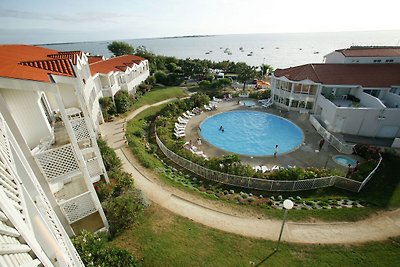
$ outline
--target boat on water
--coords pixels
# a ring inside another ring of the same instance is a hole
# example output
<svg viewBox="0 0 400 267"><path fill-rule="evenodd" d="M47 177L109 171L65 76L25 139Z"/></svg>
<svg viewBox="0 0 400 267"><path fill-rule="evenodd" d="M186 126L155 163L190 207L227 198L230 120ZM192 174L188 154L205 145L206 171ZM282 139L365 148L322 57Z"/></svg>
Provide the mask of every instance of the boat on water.
<svg viewBox="0 0 400 267"><path fill-rule="evenodd" d="M264 47L261 47L261 49L264 49Z"/></svg>

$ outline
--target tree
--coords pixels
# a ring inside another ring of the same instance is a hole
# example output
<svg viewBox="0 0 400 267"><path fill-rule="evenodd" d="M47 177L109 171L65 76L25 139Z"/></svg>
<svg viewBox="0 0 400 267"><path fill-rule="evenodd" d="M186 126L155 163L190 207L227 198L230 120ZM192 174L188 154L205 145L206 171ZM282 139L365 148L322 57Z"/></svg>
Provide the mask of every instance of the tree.
<svg viewBox="0 0 400 267"><path fill-rule="evenodd" d="M267 64L263 64L262 66L261 64L261 69L262 75L261 73L262 78L264 78L263 76L274 71L274 69L271 65Z"/></svg>
<svg viewBox="0 0 400 267"><path fill-rule="evenodd" d="M114 99L117 113L124 113L128 111L133 104L133 100L132 98L127 91L120 90L115 94Z"/></svg>
<svg viewBox="0 0 400 267"><path fill-rule="evenodd" d="M118 56L126 54L133 54L134 52L134 48L129 44L125 42L123 42L113 41L112 43L107 46L108 50L114 54L116 56Z"/></svg>
<svg viewBox="0 0 400 267"><path fill-rule="evenodd" d="M256 71L254 67L250 66L243 62L240 62L236 64L236 67L239 81L243 82L243 91L245 88L246 84L248 80L254 79L254 78L256 75Z"/></svg>
<svg viewBox="0 0 400 267"><path fill-rule="evenodd" d="M110 118L110 116L116 113L116 110L113 102L111 97L103 97L99 99L99 103L101 107L102 113L105 121L108 121Z"/></svg>

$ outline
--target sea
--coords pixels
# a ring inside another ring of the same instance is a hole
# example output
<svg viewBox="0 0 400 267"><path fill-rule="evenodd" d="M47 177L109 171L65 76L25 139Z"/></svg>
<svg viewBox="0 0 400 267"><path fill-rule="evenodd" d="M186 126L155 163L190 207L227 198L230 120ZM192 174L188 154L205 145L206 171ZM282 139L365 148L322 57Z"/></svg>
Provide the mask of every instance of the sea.
<svg viewBox="0 0 400 267"><path fill-rule="evenodd" d="M144 46L150 51L156 54L168 56L174 56L181 59L189 58L194 59L206 59L214 61L219 61L228 60L236 62L245 62L250 65L258 67L263 64L268 64L275 68L285 68L298 65L310 63L319 63L323 62L323 56L335 50L352 46L400 46L400 30L388 30L386 31L333 32L319 33L283 33L249 34L216 35L138 39L118 40L130 43L133 47ZM107 45L114 40L107 40L105 41L50 44L40 45L49 48L64 51L78 50L89 52L94 55L103 55L110 58L111 54L108 50Z"/></svg>

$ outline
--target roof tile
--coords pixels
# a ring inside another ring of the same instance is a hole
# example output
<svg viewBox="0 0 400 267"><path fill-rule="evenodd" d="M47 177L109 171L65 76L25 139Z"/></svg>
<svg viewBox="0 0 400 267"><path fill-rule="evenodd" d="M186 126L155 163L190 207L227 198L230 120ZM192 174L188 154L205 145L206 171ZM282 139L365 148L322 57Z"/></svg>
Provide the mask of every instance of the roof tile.
<svg viewBox="0 0 400 267"><path fill-rule="evenodd" d="M389 87L395 85L400 85L400 64L307 64L299 66L283 69L279 69L275 70L274 75L277 77L285 77L290 80L295 81L300 81L308 79L317 83L333 85L359 85L365 87Z"/></svg>

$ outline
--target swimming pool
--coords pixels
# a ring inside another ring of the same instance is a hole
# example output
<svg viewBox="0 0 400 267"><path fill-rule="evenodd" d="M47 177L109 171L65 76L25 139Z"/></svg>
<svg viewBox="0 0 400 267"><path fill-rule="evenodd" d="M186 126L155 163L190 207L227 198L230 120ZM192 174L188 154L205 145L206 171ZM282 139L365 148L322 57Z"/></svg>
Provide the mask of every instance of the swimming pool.
<svg viewBox="0 0 400 267"><path fill-rule="evenodd" d="M240 100L239 103L241 105L249 107L252 107L256 105L256 102L252 100Z"/></svg>
<svg viewBox="0 0 400 267"><path fill-rule="evenodd" d="M349 167L348 166L348 164L351 164L351 167L355 167L356 163L356 162L353 158L346 156L341 155L337 155L333 157L334 161L339 164L343 166Z"/></svg>
<svg viewBox="0 0 400 267"><path fill-rule="evenodd" d="M243 155L258 156L270 156L274 154L275 145L278 144L278 154L287 153L294 150L300 146L304 138L303 133L300 128L290 121L280 117L263 112L251 111L230 111L215 115L204 120L200 125L201 129L200 133L201 137L209 143L223 150ZM222 125L224 131L219 130Z"/></svg>

